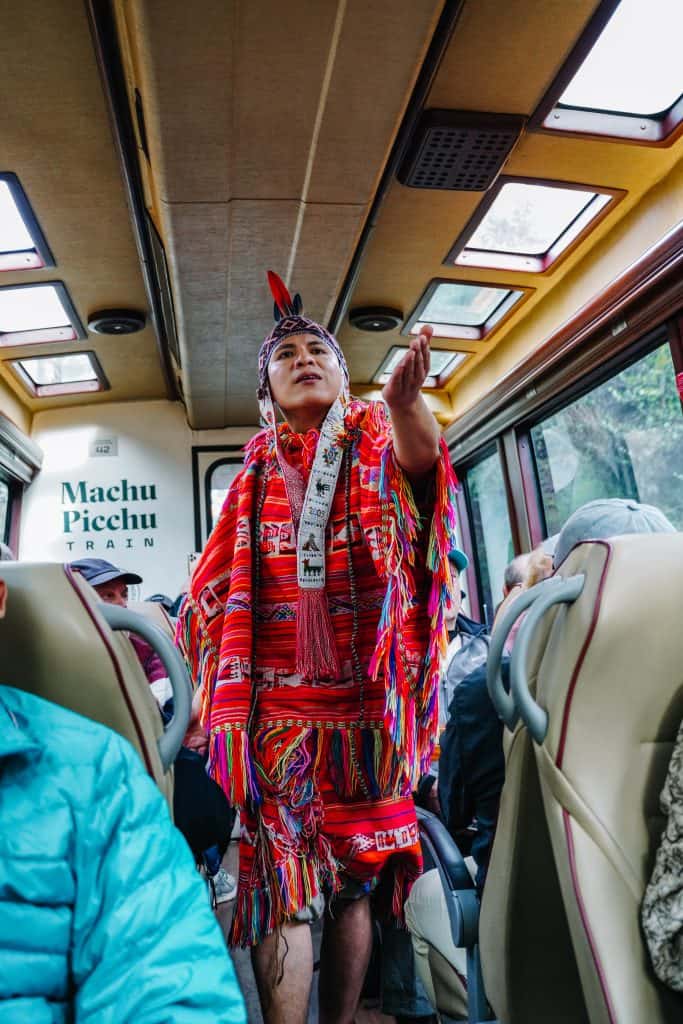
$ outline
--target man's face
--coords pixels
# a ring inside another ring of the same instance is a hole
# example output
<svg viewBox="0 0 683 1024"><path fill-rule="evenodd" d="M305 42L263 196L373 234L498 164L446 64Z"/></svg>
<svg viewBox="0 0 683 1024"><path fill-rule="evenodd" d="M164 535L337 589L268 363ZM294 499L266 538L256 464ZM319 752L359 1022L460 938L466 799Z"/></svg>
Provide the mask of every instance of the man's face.
<svg viewBox="0 0 683 1024"><path fill-rule="evenodd" d="M304 334L285 338L275 349L269 361L268 374L273 398L284 414L312 407L328 409L338 396L342 381L342 373L335 352L319 338L311 334Z"/></svg>
<svg viewBox="0 0 683 1024"><path fill-rule="evenodd" d="M98 585L94 588L103 602L121 606L125 608L128 603L128 586L122 579L115 579L114 580Z"/></svg>

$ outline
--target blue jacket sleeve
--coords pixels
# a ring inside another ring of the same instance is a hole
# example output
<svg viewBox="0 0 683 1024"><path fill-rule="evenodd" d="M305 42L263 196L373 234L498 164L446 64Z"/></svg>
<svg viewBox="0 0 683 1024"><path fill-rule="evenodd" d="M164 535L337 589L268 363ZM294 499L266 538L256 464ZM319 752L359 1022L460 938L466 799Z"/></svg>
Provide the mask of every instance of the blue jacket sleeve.
<svg viewBox="0 0 683 1024"><path fill-rule="evenodd" d="M76 1024L209 1024L246 1022L245 1008L225 943L208 904L208 898L185 841L172 824L164 800L132 749L113 733L107 737L97 774L96 800L78 809L74 869L77 891L74 919L72 967Z"/></svg>

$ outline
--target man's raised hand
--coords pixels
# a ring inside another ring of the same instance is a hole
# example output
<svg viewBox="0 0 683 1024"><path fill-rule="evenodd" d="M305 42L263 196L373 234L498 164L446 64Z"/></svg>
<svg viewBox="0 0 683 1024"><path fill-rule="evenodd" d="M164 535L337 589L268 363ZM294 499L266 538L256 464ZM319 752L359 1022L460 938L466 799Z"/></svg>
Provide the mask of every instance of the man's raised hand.
<svg viewBox="0 0 683 1024"><path fill-rule="evenodd" d="M381 393L389 409L408 409L416 403L430 369L430 343L433 332L432 326L424 326L417 337L412 339L408 351L393 371L389 380Z"/></svg>

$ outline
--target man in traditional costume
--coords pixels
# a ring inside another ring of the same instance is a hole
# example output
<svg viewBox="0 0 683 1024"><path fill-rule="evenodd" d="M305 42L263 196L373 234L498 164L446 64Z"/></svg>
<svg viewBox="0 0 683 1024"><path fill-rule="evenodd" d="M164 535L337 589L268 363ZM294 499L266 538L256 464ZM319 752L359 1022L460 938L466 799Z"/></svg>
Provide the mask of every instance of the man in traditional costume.
<svg viewBox="0 0 683 1024"><path fill-rule="evenodd" d="M404 899L423 866L410 785L428 765L438 727L437 692L440 659L445 646L444 606L452 585L447 554L454 546L453 475L438 426L419 391L429 372L430 327L414 339L383 391L385 405L351 400L346 362L337 341L324 327L301 315L300 297L291 298L279 278L269 273L278 321L260 349L258 395L265 427L247 446L244 467L233 483L194 575L179 625L179 641L201 696L201 721L209 736L209 770L241 812L239 888L230 942L250 946L266 1024L305 1022L312 975L311 919L327 897L320 971L320 1021L352 1022L371 949L370 893L400 920ZM276 405L286 421L277 424Z"/></svg>

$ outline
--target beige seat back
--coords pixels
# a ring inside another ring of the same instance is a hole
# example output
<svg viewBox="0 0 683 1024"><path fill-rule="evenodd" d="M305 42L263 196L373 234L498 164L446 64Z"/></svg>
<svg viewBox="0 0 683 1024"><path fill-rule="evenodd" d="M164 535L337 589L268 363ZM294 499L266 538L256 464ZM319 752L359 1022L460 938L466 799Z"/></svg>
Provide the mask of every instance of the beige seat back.
<svg viewBox="0 0 683 1024"><path fill-rule="evenodd" d="M676 733L683 715L683 534L637 535L578 545L560 568L560 575L586 574L583 591L573 604L548 613L542 624L544 655L537 669L532 668L539 704L549 715L547 736L536 752L541 788L557 867L591 1024L671 1024L682 1019L680 998L659 983L652 972L640 928L640 907L663 825L657 804Z"/></svg>
<svg viewBox="0 0 683 1024"><path fill-rule="evenodd" d="M128 606L130 610L144 617L160 629L173 640L175 636L175 627L170 617L162 605L157 602L147 601L140 602L130 602Z"/></svg>
<svg viewBox="0 0 683 1024"><path fill-rule="evenodd" d="M482 900L479 929L482 970L487 997L499 1021L512 1024L584 1024L587 1018L544 814L530 737L523 726L518 725L512 735L505 729L506 774L496 831Z"/></svg>
<svg viewBox="0 0 683 1024"><path fill-rule="evenodd" d="M125 737L138 751L147 769L170 801L172 794L172 773L164 773L157 745L163 729L157 705L150 692L148 682L133 648L126 636L110 629L98 609L97 593L79 576L60 564L3 563L1 574L8 587L7 615L0 623L0 661L3 683L37 695L107 726Z"/></svg>

